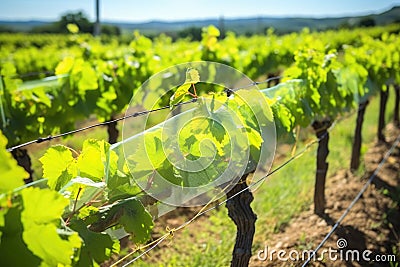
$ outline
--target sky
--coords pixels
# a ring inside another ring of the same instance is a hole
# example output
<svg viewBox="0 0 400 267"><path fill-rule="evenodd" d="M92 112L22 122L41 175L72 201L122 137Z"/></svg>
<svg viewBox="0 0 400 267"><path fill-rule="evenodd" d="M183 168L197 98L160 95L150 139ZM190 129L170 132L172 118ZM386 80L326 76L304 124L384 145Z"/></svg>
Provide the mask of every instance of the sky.
<svg viewBox="0 0 400 267"><path fill-rule="evenodd" d="M361 15L373 13L379 13L400 4L400 0L301 0L187 0L100 0L100 14L101 20L108 21L131 22L142 22L154 20L161 20L168 21L202 19L223 17L228 18L266 16L280 17L284 16L333 17L351 15ZM92 21L95 17L95 0L0 0L0 20L45 20L52 21L57 20L65 12L83 10Z"/></svg>

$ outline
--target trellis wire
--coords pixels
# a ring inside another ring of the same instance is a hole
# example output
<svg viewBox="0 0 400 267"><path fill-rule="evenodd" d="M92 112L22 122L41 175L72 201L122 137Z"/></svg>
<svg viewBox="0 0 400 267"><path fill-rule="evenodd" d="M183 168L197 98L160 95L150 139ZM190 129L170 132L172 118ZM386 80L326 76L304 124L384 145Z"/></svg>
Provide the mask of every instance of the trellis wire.
<svg viewBox="0 0 400 267"><path fill-rule="evenodd" d="M384 157L381 161L378 166L368 180L364 185L356 196L340 217L332 228L316 248L308 258L303 264L302 267L304 267L308 264L310 263L311 259L315 257L316 254L326 242L339 226L340 224L350 211L351 209L356 203L372 182L381 169L384 164L392 153L395 147L399 144L400 140L400 135L399 135L391 147L387 152Z"/></svg>

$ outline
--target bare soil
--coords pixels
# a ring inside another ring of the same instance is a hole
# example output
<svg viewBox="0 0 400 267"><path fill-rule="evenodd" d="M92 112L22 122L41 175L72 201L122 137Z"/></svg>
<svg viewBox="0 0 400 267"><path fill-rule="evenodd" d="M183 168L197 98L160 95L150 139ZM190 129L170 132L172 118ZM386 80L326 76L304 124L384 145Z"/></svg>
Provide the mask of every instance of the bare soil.
<svg viewBox="0 0 400 267"><path fill-rule="evenodd" d="M312 260L308 266L398 266L400 259L400 210L399 206L400 200L400 144L395 149L365 192L353 207L336 230L321 248L316 260ZM342 215L373 173L399 134L400 130L388 125L386 143L376 143L369 149L364 158L367 173L361 177L353 175L350 171L344 170L337 172L333 177L329 177L326 187L326 206L325 215L321 217L313 214L313 205L293 219L281 232L271 236L266 240L268 254L254 252L250 262L250 266L301 266L304 262L302 258L303 250L312 250L316 248ZM396 262L379 262L374 258L378 255L382 259L393 254L396 258ZM282 256L288 261L278 260L277 252L270 258L272 250L283 250L286 254ZM361 253L369 249L372 253L366 252L365 256L372 261L364 260ZM353 251L358 251L360 260L357 260L356 254L352 255ZM332 251L332 257L328 257L329 247ZM292 257L295 261L289 259L290 252ZM328 251L322 256L322 250ZM340 238L342 243L337 243ZM305 259L309 255L305 253ZM268 255L266 260L264 255Z"/></svg>

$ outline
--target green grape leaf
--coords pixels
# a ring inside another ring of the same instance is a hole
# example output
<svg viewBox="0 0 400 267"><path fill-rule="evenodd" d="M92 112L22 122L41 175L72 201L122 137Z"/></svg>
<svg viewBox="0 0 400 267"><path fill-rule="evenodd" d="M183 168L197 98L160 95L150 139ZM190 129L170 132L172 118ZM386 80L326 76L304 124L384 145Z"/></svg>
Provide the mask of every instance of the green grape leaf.
<svg viewBox="0 0 400 267"><path fill-rule="evenodd" d="M7 201L5 198L1 198L0 201L0 206L3 207L0 211L0 245L1 243L1 239L3 232L1 230L5 225L5 216L8 211L9 207L5 208L7 205Z"/></svg>
<svg viewBox="0 0 400 267"><path fill-rule="evenodd" d="M25 188L21 193L24 210L21 213L21 221L23 225L24 231L22 235L24 241L29 249L37 256L43 260L46 265L55 266L59 264L70 265L71 261L76 249L81 248L81 240L76 232L71 232L64 238L59 235L57 228L60 224L61 217L69 201L58 193L49 189L29 188Z"/></svg>
<svg viewBox="0 0 400 267"><path fill-rule="evenodd" d="M51 99L46 93L44 89L44 87L38 87L40 88L35 88L34 92L33 90L34 99L37 98L36 100L38 103L42 103L46 105L46 106L50 108L52 103L51 100Z"/></svg>
<svg viewBox="0 0 400 267"><path fill-rule="evenodd" d="M189 150L189 155L194 156L192 160L202 157L207 158L213 158L215 153L215 148L217 145L217 148L221 147L221 144L217 142L213 142L214 139L210 135L202 134L196 134L196 138L195 142L190 145Z"/></svg>
<svg viewBox="0 0 400 267"><path fill-rule="evenodd" d="M24 185L23 179L28 178L29 174L21 167L17 163L10 153L6 152L6 148L7 140L0 131L0 172L2 177L0 180L0 193L8 192L16 188Z"/></svg>
<svg viewBox="0 0 400 267"><path fill-rule="evenodd" d="M86 224L81 220L72 220L70 224L70 228L79 233L79 236L83 239L83 243L82 247L80 251L79 260L77 264L79 266L90 266L93 260L99 264L109 259L112 253L119 253L119 241L111 239L110 235L103 233L96 233L88 230Z"/></svg>
<svg viewBox="0 0 400 267"><path fill-rule="evenodd" d="M174 167L169 160L165 160L162 166L157 170L158 174L164 178L166 180L176 185L181 185L182 181L181 177L176 176L174 172Z"/></svg>
<svg viewBox="0 0 400 267"><path fill-rule="evenodd" d="M89 139L84 141L82 151L79 156L77 160L77 166L80 172L80 175L86 177L90 178L95 181L100 181L103 179L105 172L104 168L106 161L106 154L109 150L110 145L103 141L98 141L93 139Z"/></svg>
<svg viewBox="0 0 400 267"><path fill-rule="evenodd" d="M287 133L292 132L294 125L294 117L290 111L286 106L282 104L276 103L272 108L274 112L274 117L278 118L277 119L276 121L279 134L280 133Z"/></svg>
<svg viewBox="0 0 400 267"><path fill-rule="evenodd" d="M43 157L39 159L43 166L43 178L48 178L48 184L51 189L59 190L66 184L75 176L76 172L74 168L76 164L71 152L68 148L62 145L57 145L49 148L46 152Z"/></svg>
<svg viewBox="0 0 400 267"><path fill-rule="evenodd" d="M211 120L209 125L212 136L220 143L223 141L226 135L226 132L224 128L220 123L215 120Z"/></svg>
<svg viewBox="0 0 400 267"><path fill-rule="evenodd" d="M136 243L144 243L151 238L150 237L151 231L153 227L153 223L151 215L146 211L141 202L135 199L132 199L123 203L124 213L120 219L120 224L124 226L124 229L128 232L132 233L132 240Z"/></svg>
<svg viewBox="0 0 400 267"><path fill-rule="evenodd" d="M161 137L161 131L155 131L151 132L147 132L144 137L147 157L149 158L153 167L153 169L156 169L160 167L163 163L165 159L166 158L164 153L163 148Z"/></svg>
<svg viewBox="0 0 400 267"><path fill-rule="evenodd" d="M79 69L81 72L81 77L78 82L78 89L82 92L84 92L88 90L94 90L98 89L98 81L96 72L92 66L88 63L84 62L85 63L82 63Z"/></svg>
<svg viewBox="0 0 400 267"><path fill-rule="evenodd" d="M166 157L163 148L162 150L161 133L161 128L154 131L149 131L139 137L142 138L136 142L136 149L133 150L131 155L128 156L127 161L134 166L134 172L137 174L141 172L144 175L152 173L156 169L160 167L163 163Z"/></svg>
<svg viewBox="0 0 400 267"><path fill-rule="evenodd" d="M24 241L32 252L43 260L44 263L49 266L56 266L60 264L65 265L70 265L76 249L79 249L81 245L81 240L77 233L72 233L65 238L63 238L59 235L57 231L57 227L53 224L41 224L37 225L29 225L29 228L24 228L23 237Z"/></svg>
<svg viewBox="0 0 400 267"><path fill-rule="evenodd" d="M88 205L90 206L85 206L79 210L78 216L76 216L80 219L84 219L99 212L99 208L92 206Z"/></svg>
<svg viewBox="0 0 400 267"><path fill-rule="evenodd" d="M252 128L246 128L248 136L249 142L249 144L257 148L258 149L260 148L263 141L263 140L260 133Z"/></svg>
<svg viewBox="0 0 400 267"><path fill-rule="evenodd" d="M183 134L185 129L185 128L181 130L179 137L179 141L182 152L182 153L186 154L191 152L194 145L194 144L198 143L198 139L197 139L196 135L192 134Z"/></svg>
<svg viewBox="0 0 400 267"><path fill-rule="evenodd" d="M207 28L205 28L207 33L211 36L213 36L218 37L220 34L220 32L218 28L213 25L208 26Z"/></svg>
<svg viewBox="0 0 400 267"><path fill-rule="evenodd" d="M71 57L65 57L57 66L55 72L56 75L60 75L69 73L72 69L74 65L75 59Z"/></svg>
<svg viewBox="0 0 400 267"><path fill-rule="evenodd" d="M258 120L261 125L265 125L267 121L272 122L273 120L273 114L270 106L265 104L273 103L266 96L259 91L253 90L240 90L235 93L240 97L235 98L235 101L237 101L241 104L238 105L243 109L244 108L249 109L249 112L243 112L246 114L253 114L257 116Z"/></svg>
<svg viewBox="0 0 400 267"><path fill-rule="evenodd" d="M195 84L199 82L200 82L200 77L199 73L196 69L192 68L189 68L186 73L186 78L185 83Z"/></svg>
<svg viewBox="0 0 400 267"><path fill-rule="evenodd" d="M261 134L257 131L252 128L246 128L248 136L248 138L250 146L250 154L253 160L257 161L259 160L260 152L261 154L260 148L263 142L263 140Z"/></svg>
<svg viewBox="0 0 400 267"><path fill-rule="evenodd" d="M21 220L21 207L13 207L9 209L2 209L1 214L2 217L4 213L4 223L0 227L0 231L2 234L0 244L0 254L1 262L3 266L29 266L27 267L39 266L41 262L40 258L32 253L32 252L27 246L23 239L22 234L24 230ZM19 253L10 253L14 251Z"/></svg>
<svg viewBox="0 0 400 267"><path fill-rule="evenodd" d="M186 73L186 78L184 84L183 84L176 89L175 93L171 96L170 101L170 109L173 109L175 105L179 103L183 100L191 86L199 82L200 81L200 77L199 73L196 69L192 68L189 68Z"/></svg>
<svg viewBox="0 0 400 267"><path fill-rule="evenodd" d="M149 240L151 231L153 227L153 223L151 215L146 211L141 202L136 199L130 199L128 200L122 201L102 208L97 216L97 220L90 225L89 229L96 232L101 232L109 228L118 224L122 225L126 231L131 233L133 241L137 243L143 243Z"/></svg>
<svg viewBox="0 0 400 267"><path fill-rule="evenodd" d="M64 211L64 209L68 204L70 202L61 195L56 192L49 189L45 189L33 188L29 187L21 191L22 198L24 206L24 209L22 213L22 220L25 225L33 224L37 224L58 223Z"/></svg>
<svg viewBox="0 0 400 267"><path fill-rule="evenodd" d="M189 83L184 83L184 84L178 87L175 93L171 96L170 101L170 109L173 109L175 105L176 105L182 101L186 95L188 91L191 86L191 84Z"/></svg>
<svg viewBox="0 0 400 267"><path fill-rule="evenodd" d="M79 32L79 27L74 23L68 23L67 26L68 31L71 33L75 34Z"/></svg>
<svg viewBox="0 0 400 267"><path fill-rule="evenodd" d="M140 187L138 187L136 183L132 182L131 183L131 179L128 175L124 175L121 173L117 174L116 174L108 179L107 188L107 195L109 199L110 202L112 202L122 198L127 197L133 196L138 194L142 191Z"/></svg>
<svg viewBox="0 0 400 267"><path fill-rule="evenodd" d="M192 172L185 171L181 170L176 170L179 174L183 181L183 185L189 187L195 187L202 186L206 185L215 180L215 178L220 177L221 173L225 171L229 163L221 161L221 159L216 159L213 163L207 166L203 166L199 163L201 162L197 162L187 163L192 165L195 164L202 169L200 171Z"/></svg>

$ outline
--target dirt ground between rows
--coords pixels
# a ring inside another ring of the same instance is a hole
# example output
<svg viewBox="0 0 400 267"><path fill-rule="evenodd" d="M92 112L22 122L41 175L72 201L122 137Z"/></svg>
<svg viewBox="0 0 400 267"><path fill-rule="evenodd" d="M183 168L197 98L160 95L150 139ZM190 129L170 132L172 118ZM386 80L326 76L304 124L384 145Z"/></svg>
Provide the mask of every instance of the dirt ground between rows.
<svg viewBox="0 0 400 267"><path fill-rule="evenodd" d="M356 203L337 229L321 248L316 260L312 260L308 266L398 266L400 259L400 210L399 206L400 200L400 144L395 149L360 199ZM326 188L326 214L323 218L313 214L313 205L293 219L281 232L269 237L266 243L269 253L254 252L250 262L250 266L301 266L303 262L302 258L303 250L310 250L316 248L350 204L378 166L384 156L400 133L398 129L389 125L386 134L388 143L376 143L369 149L364 158L367 173L361 177L354 176L350 171L343 170L328 178ZM390 255L396 256L396 262L376 261ZM277 252L270 258L272 250L283 250L281 259L288 259L287 261L278 259ZM289 258L290 253L294 259L300 259L292 262ZM328 255L330 247L332 256ZM370 250L372 254L363 251ZM357 260L357 254L358 250L359 260ZM322 256L324 249L326 253ZM308 254L304 253L306 259ZM364 253L366 259L362 258Z"/></svg>

